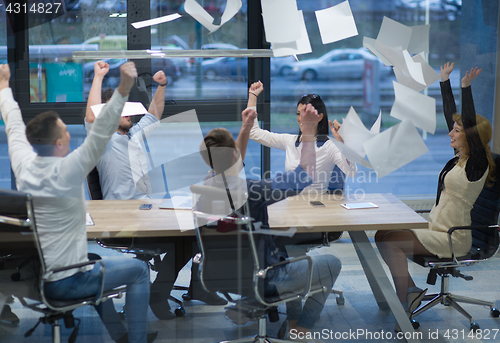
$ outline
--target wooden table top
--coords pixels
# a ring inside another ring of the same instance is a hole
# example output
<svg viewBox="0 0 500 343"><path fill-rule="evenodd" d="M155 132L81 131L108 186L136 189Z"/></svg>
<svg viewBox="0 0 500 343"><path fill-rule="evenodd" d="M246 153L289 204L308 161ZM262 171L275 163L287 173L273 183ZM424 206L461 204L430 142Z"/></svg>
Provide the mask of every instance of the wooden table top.
<svg viewBox="0 0 500 343"><path fill-rule="evenodd" d="M274 204L268 207L270 226L274 229L287 229L295 226L299 232L350 231L404 229L428 228L428 222L392 194L365 194L364 198L359 200L342 198L338 195L323 195L319 200L324 203L326 207L313 207L309 204L309 200L301 196L292 197ZM170 210L158 208L166 199L147 199L143 200L103 200L87 201L87 209L96 225L87 227L88 238L107 237L132 237L193 236L195 230L181 231L179 223L183 226L193 226L193 218L190 210ZM347 202L373 202L379 208L350 210L344 208L339 205ZM144 203L154 204L151 210L139 210L139 206Z"/></svg>
<svg viewBox="0 0 500 343"><path fill-rule="evenodd" d="M309 204L309 199L300 195L283 200L268 207L270 226L275 229L284 229L296 226L298 232L343 231L383 230L410 229L420 229L429 227L427 221L392 194L375 194L366 194L358 200L354 198L346 199L339 195L329 194L317 199L311 197L311 200L319 200L326 206L322 207L314 207ZM339 205L343 203L355 203L357 202L373 202L378 208L348 210Z"/></svg>

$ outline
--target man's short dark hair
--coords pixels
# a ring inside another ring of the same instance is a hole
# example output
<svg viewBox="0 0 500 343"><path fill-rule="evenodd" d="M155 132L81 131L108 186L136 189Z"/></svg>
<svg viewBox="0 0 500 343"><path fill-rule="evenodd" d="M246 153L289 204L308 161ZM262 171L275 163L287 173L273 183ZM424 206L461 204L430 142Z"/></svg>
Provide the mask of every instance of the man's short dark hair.
<svg viewBox="0 0 500 343"><path fill-rule="evenodd" d="M112 88L108 88L108 89L102 91L101 93L101 97L102 103L104 103L108 102L111 98L113 94L114 90Z"/></svg>
<svg viewBox="0 0 500 343"><path fill-rule="evenodd" d="M40 156L51 156L53 153L55 144L57 139L61 138L61 130L56 121L61 118L56 111L47 111L38 115L29 121L26 127L26 135L28 140Z"/></svg>
<svg viewBox="0 0 500 343"><path fill-rule="evenodd" d="M200 148L200 152L205 162L218 173L222 172L230 168L235 162L233 152L237 151L234 139L231 133L227 130L223 128L217 128L212 130L205 136ZM206 147L206 150L203 148Z"/></svg>

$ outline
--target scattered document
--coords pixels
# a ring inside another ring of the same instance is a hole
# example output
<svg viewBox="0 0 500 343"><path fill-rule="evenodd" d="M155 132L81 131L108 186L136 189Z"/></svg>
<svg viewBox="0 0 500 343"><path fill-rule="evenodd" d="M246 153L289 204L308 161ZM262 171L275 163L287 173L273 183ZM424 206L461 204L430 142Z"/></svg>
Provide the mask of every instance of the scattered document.
<svg viewBox="0 0 500 343"><path fill-rule="evenodd" d="M353 107L351 107L346 117L343 118L342 125L339 130L339 134L343 139L346 146L355 151L363 158L366 154L363 145L364 142L372 138L380 132L380 126L381 114L370 131L367 129L357 114Z"/></svg>
<svg viewBox="0 0 500 343"><path fill-rule="evenodd" d="M173 14L156 18L133 23L131 25L136 29L138 29L151 26L156 25L163 23L172 21L177 19L181 17L181 15L177 13L176 13L174 14Z"/></svg>
<svg viewBox="0 0 500 343"><path fill-rule="evenodd" d="M312 50L302 11L298 11L298 20L296 24L299 29L300 33L300 37L297 41L283 43L271 42L274 57L280 57L292 55L296 56L296 55L309 53L313 51Z"/></svg>
<svg viewBox="0 0 500 343"><path fill-rule="evenodd" d="M377 208L379 207L375 204L371 202L362 202L360 203L347 203L341 204L341 206L349 210L358 209L364 209Z"/></svg>
<svg viewBox="0 0 500 343"><path fill-rule="evenodd" d="M323 44L326 44L338 41L358 35L356 24L348 1L345 1L337 5L323 10L320 10L315 12Z"/></svg>
<svg viewBox="0 0 500 343"><path fill-rule="evenodd" d="M90 214L91 213L86 213L86 226L94 226L95 224Z"/></svg>
<svg viewBox="0 0 500 343"><path fill-rule="evenodd" d="M392 66L392 63L380 52L379 51L377 47L377 42L374 38L364 37L363 40L363 46L366 48L376 56L387 66Z"/></svg>
<svg viewBox="0 0 500 343"><path fill-rule="evenodd" d="M410 120L406 120L377 135L363 144L368 158L379 178L383 177L412 161L427 152L428 150L420 135L413 124Z"/></svg>
<svg viewBox="0 0 500 343"><path fill-rule="evenodd" d="M121 116L126 116L143 115L147 113L149 113L148 112L142 103L138 102L126 102L124 106L122 111ZM95 117L98 117L102 110L106 105L107 104L100 104L91 106L93 112Z"/></svg>
<svg viewBox="0 0 500 343"><path fill-rule="evenodd" d="M337 147L344 156L350 161L363 166L370 169L373 169L371 163L364 158L360 154L343 143L336 140L330 137L329 136L330 141L337 146Z"/></svg>
<svg viewBox="0 0 500 343"><path fill-rule="evenodd" d="M219 28L230 20L238 13L242 6L242 0L227 0L225 9L222 15L220 25L213 25L214 19L196 0L186 0L184 4L184 8L186 12L190 15L203 26L209 30L212 33L218 30Z"/></svg>
<svg viewBox="0 0 500 343"><path fill-rule="evenodd" d="M403 50L407 50L411 39L412 33L412 28L402 24L389 18L384 16L380 30L376 40L381 42L391 47L398 47Z"/></svg>
<svg viewBox="0 0 500 343"><path fill-rule="evenodd" d="M402 121L409 120L416 126L430 133L434 134L436 127L436 108L435 99L433 98L417 92L412 89L393 81L395 96L395 100L392 108L390 114L393 117L402 120Z"/></svg>
<svg viewBox="0 0 500 343"><path fill-rule="evenodd" d="M295 42L301 38L301 33L297 24L300 20L301 13L298 10L296 0L261 0L264 27L267 42L274 43L286 43Z"/></svg>
<svg viewBox="0 0 500 343"><path fill-rule="evenodd" d="M429 39L430 25L421 25L417 26L411 26L412 32L410 41L407 49L409 53L413 54L417 54L422 52L429 53Z"/></svg>

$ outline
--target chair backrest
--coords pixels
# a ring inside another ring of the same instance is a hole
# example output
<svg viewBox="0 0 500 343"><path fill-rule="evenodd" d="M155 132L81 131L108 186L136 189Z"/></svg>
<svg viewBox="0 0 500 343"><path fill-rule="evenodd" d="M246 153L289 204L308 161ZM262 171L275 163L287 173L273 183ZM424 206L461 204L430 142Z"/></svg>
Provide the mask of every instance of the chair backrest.
<svg viewBox="0 0 500 343"><path fill-rule="evenodd" d="M247 203L241 208L234 212L231 208L231 203L225 190L209 186L193 185L191 187L194 197L198 197L193 213L195 221L197 239L202 258L199 269L201 282L208 290L226 293L233 293L248 296L252 294L256 271L260 268L262 262L257 255L256 241L259 237L253 234L251 220Z"/></svg>
<svg viewBox="0 0 500 343"><path fill-rule="evenodd" d="M100 184L100 179L98 171L96 167L94 167L87 177L87 184L89 195L92 201L93 200L103 200L103 197Z"/></svg>
<svg viewBox="0 0 500 343"><path fill-rule="evenodd" d="M492 153L493 160L495 161L496 167L494 176L495 178L492 185L485 185L474 205L471 211L471 218L472 226L486 226L498 224L498 220L500 211L500 155ZM478 258L487 258L493 255L499 247L499 235L497 230L485 229L473 229L472 234L473 242L470 254Z"/></svg>
<svg viewBox="0 0 500 343"><path fill-rule="evenodd" d="M35 224L31 195L29 194L11 190L0 189L0 255L14 255L27 256L39 253L37 247L33 233L33 228Z"/></svg>
<svg viewBox="0 0 500 343"><path fill-rule="evenodd" d="M328 187L328 191L331 193L339 192L343 192L345 184L346 175L340 169L337 165L335 165L329 183Z"/></svg>

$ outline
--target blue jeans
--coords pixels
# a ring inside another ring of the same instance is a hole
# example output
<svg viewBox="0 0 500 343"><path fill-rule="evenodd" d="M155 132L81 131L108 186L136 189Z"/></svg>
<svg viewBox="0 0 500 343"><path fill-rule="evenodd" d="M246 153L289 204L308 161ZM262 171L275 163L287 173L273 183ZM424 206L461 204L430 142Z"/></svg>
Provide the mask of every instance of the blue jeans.
<svg viewBox="0 0 500 343"><path fill-rule="evenodd" d="M145 262L135 259L131 259L120 257L110 257L102 260L106 268L105 273L104 292L119 286L126 285L126 298L128 329L129 343L146 343L147 317L147 313L149 301L150 282L149 269ZM64 279L45 284L45 292L48 298L58 299L62 300L83 298L95 295L100 291L101 282L100 263L96 263L93 269L84 273L80 272ZM108 330L112 331L108 326L110 320L106 317L112 313L116 313L112 307L112 303L108 301L110 305L106 305L106 302L96 307L103 321L107 323ZM120 325L114 319L111 324ZM120 337L111 337L115 340Z"/></svg>
<svg viewBox="0 0 500 343"><path fill-rule="evenodd" d="M303 306L301 300L295 300L287 303L287 314L288 320L297 320L297 325L307 329L312 329L319 316L330 293L334 283L340 272L341 268L341 261L333 255L326 254L322 255L311 256L313 263L312 289L316 289L320 287L325 287L325 292L320 292L308 297ZM294 294L304 289L306 280L308 275L308 262L305 260L289 264L277 271L268 281L268 286L274 286L280 296L284 296Z"/></svg>

